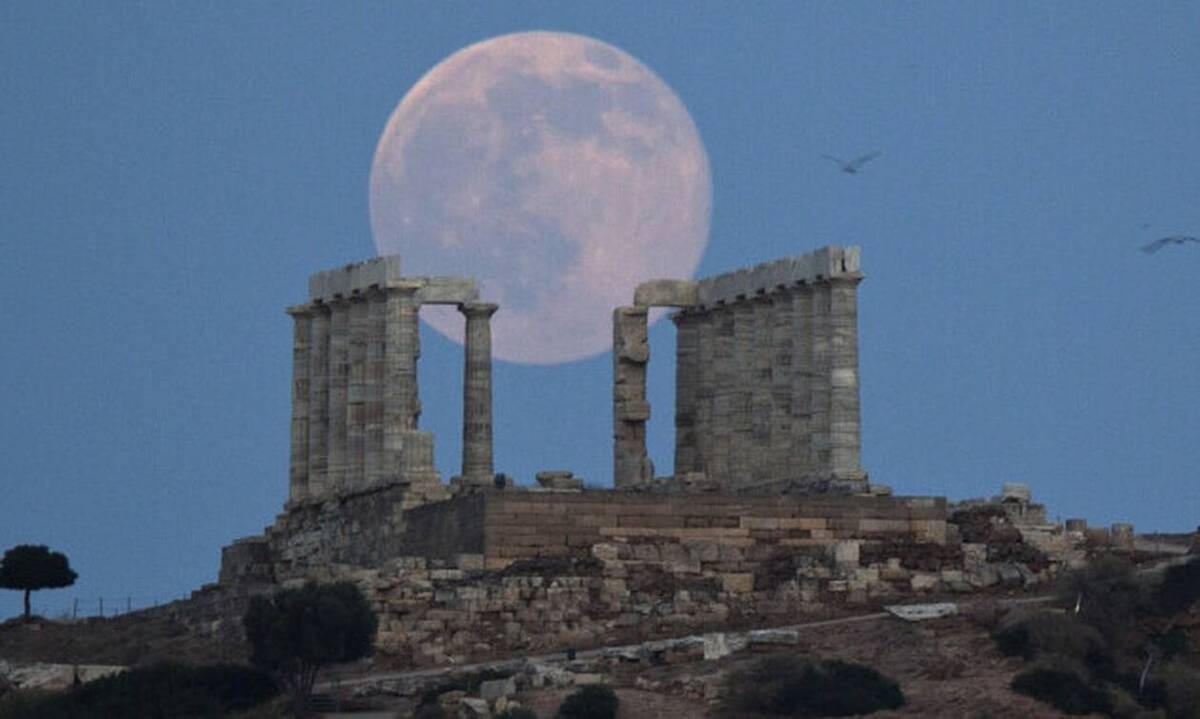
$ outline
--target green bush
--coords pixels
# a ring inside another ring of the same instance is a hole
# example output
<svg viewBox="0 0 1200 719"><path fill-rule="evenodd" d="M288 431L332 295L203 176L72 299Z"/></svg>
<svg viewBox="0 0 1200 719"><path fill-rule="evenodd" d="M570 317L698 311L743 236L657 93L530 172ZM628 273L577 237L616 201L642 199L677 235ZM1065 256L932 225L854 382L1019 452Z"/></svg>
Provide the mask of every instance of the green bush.
<svg viewBox="0 0 1200 719"><path fill-rule="evenodd" d="M567 697L559 707L556 714L556 719L614 719L619 705L618 699L612 688L604 685L588 685L579 689Z"/></svg>
<svg viewBox="0 0 1200 719"><path fill-rule="evenodd" d="M525 707L510 708L496 715L495 719L539 719L535 711Z"/></svg>
<svg viewBox="0 0 1200 719"><path fill-rule="evenodd" d="M1200 558L1194 558L1186 563L1169 567L1164 574L1163 580L1158 592L1158 602L1160 610L1165 613L1170 614L1186 610L1200 599Z"/></svg>
<svg viewBox="0 0 1200 719"><path fill-rule="evenodd" d="M1055 655L1070 657L1086 664L1088 668L1099 676L1109 676L1112 672L1112 663L1103 638L1096 629L1061 613L1049 612L1039 612L1003 625L993 636L1001 653L1010 656L1020 656L1027 660L1032 660L1042 656Z"/></svg>
<svg viewBox="0 0 1200 719"><path fill-rule="evenodd" d="M754 713L796 717L846 716L898 708L904 704L904 697L898 685L868 666L837 660L815 660L789 655L770 655L754 661L743 668L730 673L726 680L725 711L734 716Z"/></svg>
<svg viewBox="0 0 1200 719"><path fill-rule="evenodd" d="M1118 647L1138 617L1147 615L1156 603L1147 584L1136 575L1131 564L1123 559L1109 556L1096 559L1083 569L1066 575L1061 588L1062 598L1067 605L1073 607L1078 600L1080 610L1076 618L1098 630L1112 648Z"/></svg>
<svg viewBox="0 0 1200 719"><path fill-rule="evenodd" d="M270 699L278 693L270 675L246 667L225 664L194 667L170 663L161 663L93 681L71 692L43 696L22 692L10 703L7 696L0 715L4 719L87 719L103 717L153 717L159 719L224 716L234 712L246 710Z"/></svg>
<svg viewBox="0 0 1200 719"><path fill-rule="evenodd" d="M1013 690L1044 702L1069 715L1084 715L1094 713L1110 714L1112 710L1112 702L1107 692L1092 686L1076 671L1060 667L1041 665L1023 671L1014 678L1011 684Z"/></svg>
<svg viewBox="0 0 1200 719"><path fill-rule="evenodd" d="M1196 670L1178 663L1171 663L1164 668L1161 680L1165 689L1165 708L1170 719L1194 719L1200 716L1200 673Z"/></svg>

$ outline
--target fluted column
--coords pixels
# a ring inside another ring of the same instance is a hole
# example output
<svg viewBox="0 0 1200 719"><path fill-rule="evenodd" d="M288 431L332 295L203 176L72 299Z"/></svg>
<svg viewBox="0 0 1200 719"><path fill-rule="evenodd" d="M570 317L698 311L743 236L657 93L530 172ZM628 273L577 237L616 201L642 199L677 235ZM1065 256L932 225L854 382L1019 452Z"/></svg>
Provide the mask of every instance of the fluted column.
<svg viewBox="0 0 1200 719"><path fill-rule="evenodd" d="M680 475L700 469L697 442L698 389L700 384L699 349L699 324L701 320L696 314L682 311L670 316L676 326L675 421L675 439L674 474Z"/></svg>
<svg viewBox="0 0 1200 719"><path fill-rule="evenodd" d="M346 416L347 431L346 452L346 472L345 481L347 488L360 488L365 484L364 465L365 441L366 366L368 324L367 319L368 308L366 298L361 294L355 294L350 298L349 311L347 409Z"/></svg>
<svg viewBox="0 0 1200 719"><path fill-rule="evenodd" d="M312 306L312 314L309 359L309 375L310 379L308 441L309 497L322 496L329 488L328 477L329 395L329 363L330 307L324 303L317 303Z"/></svg>
<svg viewBox="0 0 1200 719"><path fill-rule="evenodd" d="M646 448L646 423L650 415L650 406L646 398L646 366L649 359L647 307L617 307L613 313L614 329L613 355L614 363L613 397L614 401L614 487L622 488L653 480L654 469Z"/></svg>
<svg viewBox="0 0 1200 719"><path fill-rule="evenodd" d="M347 474L347 415L350 366L349 337L350 304L347 299L338 297L331 304L330 328L329 385L329 444L327 477L329 488L336 493L345 489Z"/></svg>
<svg viewBox="0 0 1200 719"><path fill-rule="evenodd" d="M842 483L850 483L847 488L858 490L866 488L853 486L866 480L860 464L860 401L858 375L858 346L857 287L861 280L861 276L843 275L830 280L829 322L830 326L829 377L830 392L829 409L829 429L830 469L833 479Z"/></svg>
<svg viewBox="0 0 1200 719"><path fill-rule="evenodd" d="M383 449L383 400L385 369L386 295L377 289L367 291L367 335L364 413L364 481L370 486L384 480Z"/></svg>
<svg viewBox="0 0 1200 719"><path fill-rule="evenodd" d="M308 494L309 476L309 402L311 389L309 360L312 325L312 310L308 305L291 307L287 311L294 321L293 346L293 376L292 380L289 485L289 501L303 500Z"/></svg>
<svg viewBox="0 0 1200 719"><path fill-rule="evenodd" d="M815 283L812 287L810 335L811 343L810 408L810 423L809 427L811 467L820 478L828 479L831 473L830 450L830 421L831 369L830 358L831 348L830 335L831 331L830 316L830 284L826 279Z"/></svg>
<svg viewBox="0 0 1200 719"><path fill-rule="evenodd" d="M809 476L815 465L811 438L812 424L813 341L812 328L812 285L803 284L794 288L791 294L792 337L790 370L791 386L791 404L790 408L792 461L787 478L798 479Z"/></svg>
<svg viewBox="0 0 1200 719"><path fill-rule="evenodd" d="M492 388L492 360L490 318L499 306L491 303L470 302L458 305L465 318L462 453L462 476L466 482L490 484L494 477L493 454Z"/></svg>
<svg viewBox="0 0 1200 719"><path fill-rule="evenodd" d="M397 479L404 473L403 456L407 434L415 430L420 409L417 381L417 364L419 356L419 303L416 296L420 283L392 284L387 290L385 313L385 376L383 402L383 474L388 479Z"/></svg>

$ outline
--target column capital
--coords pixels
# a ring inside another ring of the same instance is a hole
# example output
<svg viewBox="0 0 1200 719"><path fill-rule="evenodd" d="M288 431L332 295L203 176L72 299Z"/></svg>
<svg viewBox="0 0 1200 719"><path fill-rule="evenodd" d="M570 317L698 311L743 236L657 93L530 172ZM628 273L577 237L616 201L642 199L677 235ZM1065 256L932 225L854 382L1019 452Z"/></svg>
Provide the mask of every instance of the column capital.
<svg viewBox="0 0 1200 719"><path fill-rule="evenodd" d="M405 297L412 297L426 284L420 280L398 279L387 282L385 289L388 294L396 294Z"/></svg>
<svg viewBox="0 0 1200 719"><path fill-rule="evenodd" d="M315 312L314 304L305 304L303 305L296 305L285 308L285 313L295 318L300 318L311 317Z"/></svg>
<svg viewBox="0 0 1200 719"><path fill-rule="evenodd" d="M458 304L458 310L467 317L484 318L488 318L498 310L498 304L485 302L466 302Z"/></svg>

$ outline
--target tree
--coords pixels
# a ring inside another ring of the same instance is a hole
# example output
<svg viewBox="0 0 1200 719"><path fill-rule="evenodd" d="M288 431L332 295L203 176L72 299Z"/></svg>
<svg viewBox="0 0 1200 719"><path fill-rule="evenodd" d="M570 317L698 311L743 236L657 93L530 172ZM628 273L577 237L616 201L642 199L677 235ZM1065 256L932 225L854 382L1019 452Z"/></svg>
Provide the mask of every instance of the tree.
<svg viewBox="0 0 1200 719"><path fill-rule="evenodd" d="M291 695L294 710L298 716L306 716L308 698L320 669L328 664L351 661L368 655L372 652L377 620L363 594L353 583L341 582L330 584L308 584L300 588L279 591L271 597L261 596L253 598L242 622L251 648L251 662L256 666L276 674Z"/></svg>
<svg viewBox="0 0 1200 719"><path fill-rule="evenodd" d="M79 575L70 569L68 559L64 554L50 551L45 545L18 545L6 551L0 562L0 588L24 590L24 617L27 621L31 617L30 596L32 591L71 586Z"/></svg>

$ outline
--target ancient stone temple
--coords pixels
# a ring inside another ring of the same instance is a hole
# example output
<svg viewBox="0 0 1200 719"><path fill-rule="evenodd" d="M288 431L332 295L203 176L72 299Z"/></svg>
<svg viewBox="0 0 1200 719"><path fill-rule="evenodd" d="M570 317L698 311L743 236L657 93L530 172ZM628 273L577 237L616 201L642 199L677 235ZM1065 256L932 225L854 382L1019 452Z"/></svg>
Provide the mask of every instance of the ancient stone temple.
<svg viewBox="0 0 1200 719"><path fill-rule="evenodd" d="M396 483L412 486L411 496L445 497L434 462L432 433L419 429L420 404L417 373L419 354L419 309L424 304L452 304L466 317L462 477L466 482L490 484L493 476L492 458L490 318L497 305L479 302L479 292L474 280L451 277L402 277L399 257L389 256L318 273L309 278L309 302L287 309L294 322L289 504L315 501Z"/></svg>
<svg viewBox="0 0 1200 719"><path fill-rule="evenodd" d="M857 286L861 280L858 247L832 247L696 281L654 280L636 288L633 305L614 310L614 483L617 488L643 485L654 479L654 468L646 453L645 426L652 410L646 400L646 366L650 358L647 328L649 307L677 307L676 394L675 476L702 475L726 491L863 492L868 482L860 463L857 315Z"/></svg>

